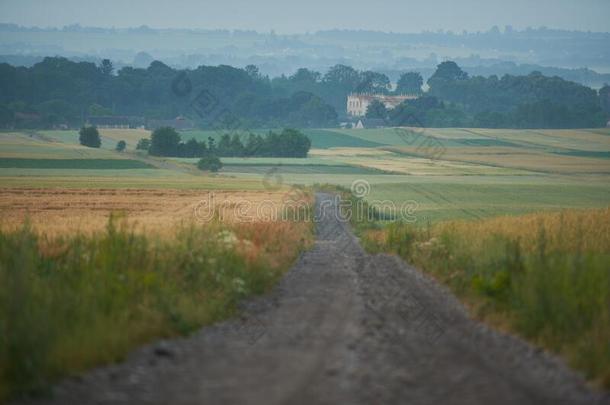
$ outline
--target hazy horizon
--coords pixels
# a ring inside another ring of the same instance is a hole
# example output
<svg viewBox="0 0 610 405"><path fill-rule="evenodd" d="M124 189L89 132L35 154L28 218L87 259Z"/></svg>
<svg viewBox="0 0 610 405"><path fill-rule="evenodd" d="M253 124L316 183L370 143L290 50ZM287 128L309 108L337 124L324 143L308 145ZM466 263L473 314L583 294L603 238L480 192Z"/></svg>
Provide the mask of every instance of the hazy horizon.
<svg viewBox="0 0 610 405"><path fill-rule="evenodd" d="M261 32L275 31L280 34L294 34L333 29L357 29L390 32L453 31L458 33L464 30L471 32L488 30L494 26L503 27L509 25L519 30L544 26L556 29L608 32L610 28L607 18L610 13L610 2L603 0L586 0L576 4L569 0L541 0L535 3L524 0L515 0L508 3L497 0L466 0L456 3L450 0L429 1L425 3L391 0L374 3L357 0L349 2L342 0L331 3L320 0L312 0L305 2L272 0L257 4L241 0L228 0L219 5L203 1L187 0L171 3L156 1L134 0L128 3L111 0L102 3L89 0L61 0L50 3L37 0L8 0L0 3L2 22L25 26L56 27L78 24L82 26L126 28L144 25L156 28L168 28L250 30Z"/></svg>

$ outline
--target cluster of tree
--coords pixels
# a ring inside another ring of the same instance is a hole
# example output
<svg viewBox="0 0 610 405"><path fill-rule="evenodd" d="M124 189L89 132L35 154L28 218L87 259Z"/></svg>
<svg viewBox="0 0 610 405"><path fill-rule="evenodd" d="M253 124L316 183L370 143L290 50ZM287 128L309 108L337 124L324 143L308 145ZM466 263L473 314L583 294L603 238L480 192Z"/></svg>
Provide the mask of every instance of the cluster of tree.
<svg viewBox="0 0 610 405"><path fill-rule="evenodd" d="M422 94L423 77L417 72L406 72L401 75L394 90L392 90L390 80L386 74L372 71L359 71L349 66L338 64L329 69L326 74L304 68L298 69L296 73L290 76L281 76L271 80L272 86L277 93L288 94L301 91L312 93L317 95L335 108L335 110L344 113L347 95L351 93L396 94Z"/></svg>
<svg viewBox="0 0 610 405"><path fill-rule="evenodd" d="M374 118L383 118L389 126L439 127L508 128L574 128L603 127L606 121L605 116L599 112L592 115L584 115L565 106L545 100L537 102L522 104L510 112L486 111L474 114L469 113L461 106L450 103L446 103L433 96L426 96L416 100L402 104L384 114L382 108L367 111L367 117Z"/></svg>
<svg viewBox="0 0 610 405"><path fill-rule="evenodd" d="M468 123L473 126L502 127L554 128L595 127L605 126L608 116L602 107L603 92L598 93L594 90L585 86L556 77L546 77L537 71L525 76L504 75L501 79L496 76L484 77L478 76L470 77L456 63L448 61L440 64L432 77L428 80L429 90L428 94L441 100L455 110L461 110Z"/></svg>
<svg viewBox="0 0 610 405"><path fill-rule="evenodd" d="M506 75L500 79L494 76L487 77L470 77L456 63L448 61L440 64L432 77L428 81L430 91L418 99L405 102L389 112L383 104L375 101L369 105L366 115L369 118L382 118L391 126L463 127L510 128L576 128L605 126L610 114L610 87L606 86L599 93L587 87L555 77L546 77L537 72L524 76L514 76Z"/></svg>
<svg viewBox="0 0 610 405"><path fill-rule="evenodd" d="M95 126L85 126L80 129L79 134L79 143L84 146L94 148L99 148L101 145L101 138L97 129ZM125 151L127 145L124 140L119 140L115 148L116 152L121 152Z"/></svg>
<svg viewBox="0 0 610 405"><path fill-rule="evenodd" d="M466 127L471 126L468 115L460 108L453 105L442 102L438 98L426 95L417 99L402 103L394 109L390 110L384 118L393 126L438 127Z"/></svg>
<svg viewBox="0 0 610 405"><path fill-rule="evenodd" d="M155 156L178 157L188 157L192 158L212 156L229 157L295 157L302 158L306 157L311 145L309 138L299 131L294 129L285 129L280 133L269 131L265 136L249 133L244 143L240 134L223 134L217 142L213 137L208 137L207 141L198 141L192 138L186 142L182 142L180 134L174 129L170 127L156 129L152 134L150 141L146 139L141 139L136 149L147 149L148 153Z"/></svg>
<svg viewBox="0 0 610 405"><path fill-rule="evenodd" d="M97 128L93 126L87 127L82 127L79 132L79 143L84 146L94 148L99 148L101 145L101 139Z"/></svg>
<svg viewBox="0 0 610 405"><path fill-rule="evenodd" d="M81 126L90 115L140 116L149 119L172 119L180 115L189 117L202 127L212 127L221 125L223 119L230 115L234 125L249 128L293 126L291 127L324 127L337 125L337 115L333 107L312 92L298 91L287 93L282 89L276 89L268 77L260 75L257 68L252 66L242 69L225 66L201 66L193 70L177 70L155 60L145 69L125 67L115 73L110 60L104 60L98 65L88 62L75 62L59 57L47 57L41 62L29 67L16 67L6 64L0 64L0 127L34 127Z"/></svg>

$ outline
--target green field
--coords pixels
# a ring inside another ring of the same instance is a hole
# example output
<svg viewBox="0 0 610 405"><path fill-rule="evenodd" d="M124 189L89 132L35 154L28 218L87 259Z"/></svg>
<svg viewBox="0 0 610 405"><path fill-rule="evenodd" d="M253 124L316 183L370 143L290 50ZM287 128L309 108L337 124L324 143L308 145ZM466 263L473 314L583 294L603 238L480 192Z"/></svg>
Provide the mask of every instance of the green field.
<svg viewBox="0 0 610 405"><path fill-rule="evenodd" d="M63 131L54 131L52 136L43 133L33 132L26 133L12 132L0 132L0 158L53 159L100 159L109 158L113 159L124 158L124 155L116 153L109 148L85 148L78 145L78 134L75 130L71 134L72 139L68 139L68 136L64 135Z"/></svg>
<svg viewBox="0 0 610 405"><path fill-rule="evenodd" d="M601 207L610 205L610 130L556 130L414 129L396 130L391 128L366 130L346 129L305 130L313 145L308 158L222 158L224 166L220 173L212 176L195 170L196 159L176 158L153 159L134 153L136 140L149 135L145 130L102 130L102 149L90 149L78 145L77 131L49 131L22 133L10 132L0 133L0 185L8 187L81 187L176 188L246 190L266 190L270 175L281 185L328 183L349 187L353 181L361 179L370 183L369 201L390 200L397 204L410 200L418 202L417 219L422 223L454 218L475 219L500 215L571 208ZM220 135L213 131L184 131L181 138L202 140ZM431 137L442 146L439 155L429 156L425 147L420 144ZM113 151L116 141L125 139L129 147L124 154Z"/></svg>

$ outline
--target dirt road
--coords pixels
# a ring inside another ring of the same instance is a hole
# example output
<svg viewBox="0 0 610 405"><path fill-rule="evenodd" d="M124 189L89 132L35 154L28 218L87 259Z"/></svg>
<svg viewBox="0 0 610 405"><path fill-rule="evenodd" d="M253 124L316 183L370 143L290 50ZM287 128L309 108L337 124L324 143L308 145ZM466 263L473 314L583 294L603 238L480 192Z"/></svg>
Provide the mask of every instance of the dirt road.
<svg viewBox="0 0 610 405"><path fill-rule="evenodd" d="M463 308L450 293L396 258L385 255L370 256L362 250L346 224L337 218L335 205L330 195L318 194L317 199L318 239L314 248L303 255L272 294L244 304L244 317L206 328L189 338L160 343L135 351L125 363L96 370L77 380L72 379L61 384L52 403L63 404L438 404L598 404L610 402L585 386L581 378L555 359L515 338L498 333L469 320Z"/></svg>

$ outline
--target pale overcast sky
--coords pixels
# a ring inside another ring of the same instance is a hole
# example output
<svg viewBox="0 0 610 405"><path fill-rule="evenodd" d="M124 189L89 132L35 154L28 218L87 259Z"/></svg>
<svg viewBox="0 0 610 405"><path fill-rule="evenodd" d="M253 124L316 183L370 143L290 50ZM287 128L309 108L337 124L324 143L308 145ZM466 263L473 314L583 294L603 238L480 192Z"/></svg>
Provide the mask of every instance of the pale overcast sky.
<svg viewBox="0 0 610 405"><path fill-rule="evenodd" d="M379 0L261 0L225 0L219 1L189 0L0 0L0 22L42 26L61 26L78 23L85 26L116 27L130 27L146 25L150 27L252 29L264 32L274 30L279 33L297 33L336 28L377 30L400 32L418 32L424 30L440 30L467 31L486 30L495 24L501 27L508 25L518 28L545 26L555 28L600 31L610 31L610 0Z"/></svg>

